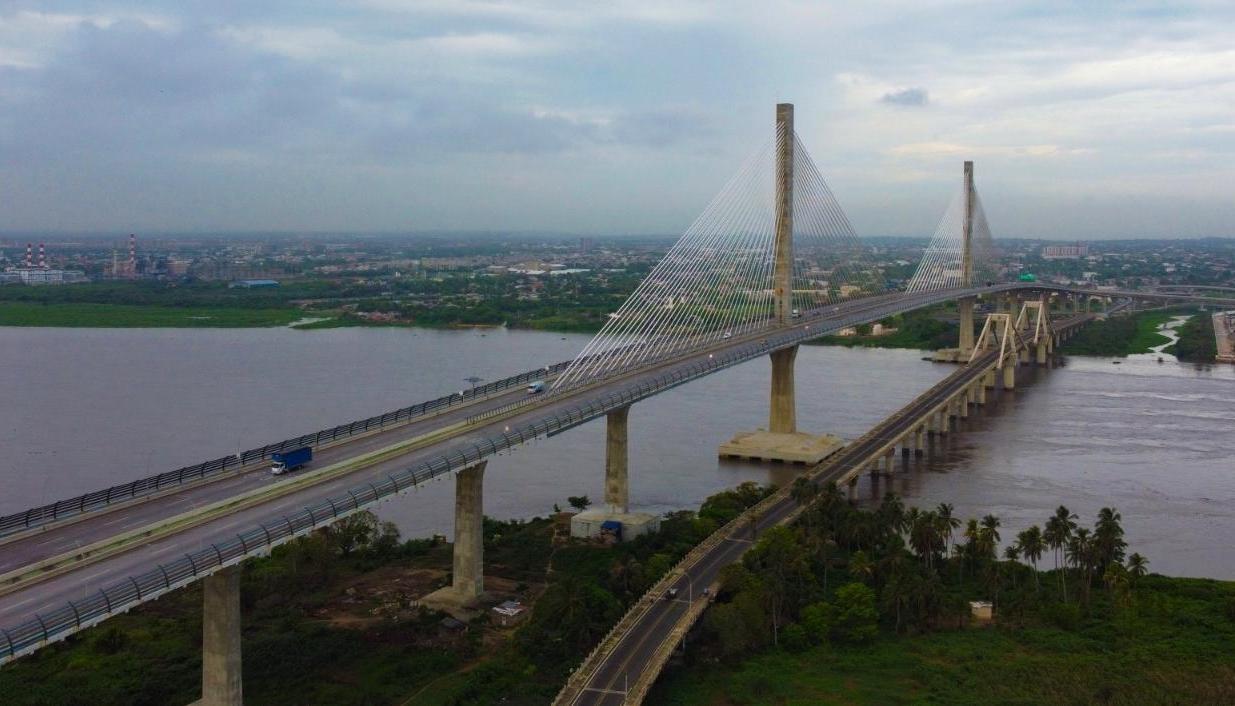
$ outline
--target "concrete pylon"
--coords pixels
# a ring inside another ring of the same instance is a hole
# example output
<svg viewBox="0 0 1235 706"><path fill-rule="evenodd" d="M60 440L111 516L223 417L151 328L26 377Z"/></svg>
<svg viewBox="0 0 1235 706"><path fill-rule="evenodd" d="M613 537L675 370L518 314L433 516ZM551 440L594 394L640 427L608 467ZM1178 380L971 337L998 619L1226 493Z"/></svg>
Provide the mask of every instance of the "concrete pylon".
<svg viewBox="0 0 1235 706"><path fill-rule="evenodd" d="M792 310L793 222L794 182L794 113L792 104L782 103L776 105L776 138L775 227L773 288L776 322L783 324L790 321Z"/></svg>
<svg viewBox="0 0 1235 706"><path fill-rule="evenodd" d="M625 514L629 512L628 451L628 418L630 407L628 406L607 413L606 461L605 492L604 500L608 512L613 513Z"/></svg>
<svg viewBox="0 0 1235 706"><path fill-rule="evenodd" d="M791 434L796 432L796 412L794 370L794 362L799 346L792 347L776 351L771 354L772 372L770 403L769 431L776 433L784 433Z"/></svg>
<svg viewBox="0 0 1235 706"><path fill-rule="evenodd" d="M453 550L453 569L452 588L458 599L465 603L476 599L483 593L483 477L487 462L483 461L465 469L456 474L455 531Z"/></svg>
<svg viewBox="0 0 1235 706"><path fill-rule="evenodd" d="M792 281L793 259L794 137L793 104L781 103L776 106L776 136L777 140L775 198L776 209L773 280L775 315L777 323L786 324L791 320L793 296ZM773 433L796 433L795 391L793 374L797 346L771 353L772 370L769 431Z"/></svg>
<svg viewBox="0 0 1235 706"><path fill-rule="evenodd" d="M962 227L962 250L961 255L962 287L973 287L974 266L972 249L974 204L973 161L965 161L963 166L964 170L964 215ZM959 348L963 356L970 354L974 347L974 307L975 301L973 297L966 297L959 300Z"/></svg>
<svg viewBox="0 0 1235 706"><path fill-rule="evenodd" d="M233 565L203 579L203 630L202 697L198 703L204 706L242 706L241 627L239 568Z"/></svg>

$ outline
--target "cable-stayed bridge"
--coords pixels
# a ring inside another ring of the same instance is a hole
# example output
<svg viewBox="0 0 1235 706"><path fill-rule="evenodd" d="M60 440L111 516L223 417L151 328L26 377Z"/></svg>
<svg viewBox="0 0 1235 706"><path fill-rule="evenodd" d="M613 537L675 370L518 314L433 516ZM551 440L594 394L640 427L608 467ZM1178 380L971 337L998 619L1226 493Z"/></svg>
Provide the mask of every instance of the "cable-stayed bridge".
<svg viewBox="0 0 1235 706"><path fill-rule="evenodd" d="M1016 363L1036 353L1040 360L1084 316L1056 325L1049 318L1050 297L1081 301L1082 297L1178 302L1224 303L1188 294L1088 291L1035 283L988 284L979 275L990 262L990 234L967 163L964 180L907 291L888 291L792 125L792 106L780 105L775 135L746 164L577 358L451 396L0 518L0 664L195 581L205 580L203 689L204 703L238 704L241 697L238 562L449 474L457 478L453 584L437 600L468 604L484 592L481 529L485 459L530 440L550 436L603 416L608 420L605 509L617 515L629 512L626 413L632 404L692 380L764 355L772 357L768 434L797 435L793 362L800 342L926 306L957 300L969 322L951 358L964 364L965 378L913 412L932 416L964 395L966 410L1000 373L1005 387L1014 386ZM315 469L272 483L267 472L270 453L307 445L315 447ZM888 454L888 446L925 433L921 418L908 414L891 441L848 447L846 453ZM973 304L979 298L999 304L982 335L974 337ZM527 394L526 383L540 378L549 384L546 394Z"/></svg>

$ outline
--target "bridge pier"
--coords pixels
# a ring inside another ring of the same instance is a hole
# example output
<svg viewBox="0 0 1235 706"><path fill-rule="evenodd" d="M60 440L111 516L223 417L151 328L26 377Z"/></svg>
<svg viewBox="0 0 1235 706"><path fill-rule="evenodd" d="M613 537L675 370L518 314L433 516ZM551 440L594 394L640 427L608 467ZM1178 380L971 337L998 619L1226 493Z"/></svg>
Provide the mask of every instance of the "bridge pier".
<svg viewBox="0 0 1235 706"><path fill-rule="evenodd" d="M884 457L886 471L889 475L893 473L894 469L895 448L889 448Z"/></svg>
<svg viewBox="0 0 1235 706"><path fill-rule="evenodd" d="M231 566L203 579L203 625L202 698L198 703L202 706L242 706L241 633L240 588L240 570L238 566Z"/></svg>
<svg viewBox="0 0 1235 706"><path fill-rule="evenodd" d="M1006 361L1003 368L1003 390L1015 390L1015 383L1016 369L1015 364L1010 364Z"/></svg>
<svg viewBox="0 0 1235 706"><path fill-rule="evenodd" d="M769 429L772 433L791 434L796 433L796 415L794 373L794 363L798 349L797 345L771 353L772 371Z"/></svg>
<svg viewBox="0 0 1235 706"><path fill-rule="evenodd" d="M1047 362L1048 344L1046 340L1044 340L1037 343L1036 348L1036 365L1041 366L1045 366Z"/></svg>
<svg viewBox="0 0 1235 706"><path fill-rule="evenodd" d="M967 386L962 392L959 401L960 418L967 419L969 416L969 407L971 399L971 389Z"/></svg>
<svg viewBox="0 0 1235 706"><path fill-rule="evenodd" d="M473 604L483 594L483 477L487 462L483 461L463 469L455 475L455 506L452 580L451 585L437 590L423 597L421 603L449 610Z"/></svg>
<svg viewBox="0 0 1235 706"><path fill-rule="evenodd" d="M606 459L605 494L604 499L608 512L624 514L629 512L628 451L628 418L630 407L626 406L608 413L606 417L607 432L606 445Z"/></svg>
<svg viewBox="0 0 1235 706"><path fill-rule="evenodd" d="M925 422L924 424L918 426L915 432L914 443L914 456L920 456L924 455L925 438L927 435L927 427Z"/></svg>
<svg viewBox="0 0 1235 706"><path fill-rule="evenodd" d="M461 470L456 476L455 533L453 549L453 564L452 589L464 603L478 599L483 591L483 477L487 462L482 461L476 465Z"/></svg>

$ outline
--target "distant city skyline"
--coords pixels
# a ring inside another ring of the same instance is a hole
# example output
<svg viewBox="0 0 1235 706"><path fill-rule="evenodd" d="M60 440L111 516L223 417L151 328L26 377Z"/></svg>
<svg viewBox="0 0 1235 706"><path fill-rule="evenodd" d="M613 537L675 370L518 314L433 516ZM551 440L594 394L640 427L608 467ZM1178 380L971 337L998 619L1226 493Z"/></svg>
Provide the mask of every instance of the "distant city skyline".
<svg viewBox="0 0 1235 706"><path fill-rule="evenodd" d="M478 231L574 235L675 235L684 230L747 156L770 136L775 102L796 103L797 129L861 236L926 236L932 232L959 183L962 159L975 160L977 183L996 238L1081 239L1235 236L1235 116L1235 6L1209 2L1003 2L744 3L619 0L601 5L546 2L364 0L347 7L317 2L191 3L72 0L47 4L16 0L0 10L0 236L28 233L248 234L302 232L402 233Z"/></svg>

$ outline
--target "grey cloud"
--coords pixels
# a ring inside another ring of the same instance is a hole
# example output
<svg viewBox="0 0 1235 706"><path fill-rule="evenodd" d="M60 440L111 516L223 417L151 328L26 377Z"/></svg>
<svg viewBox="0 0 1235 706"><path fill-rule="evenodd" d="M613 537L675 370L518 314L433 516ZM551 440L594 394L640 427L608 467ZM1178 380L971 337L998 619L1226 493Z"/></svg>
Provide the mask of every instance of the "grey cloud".
<svg viewBox="0 0 1235 706"><path fill-rule="evenodd" d="M927 105L929 101L929 93L923 88L912 87L897 91L890 92L885 94L880 98L880 102L900 106L918 107Z"/></svg>

